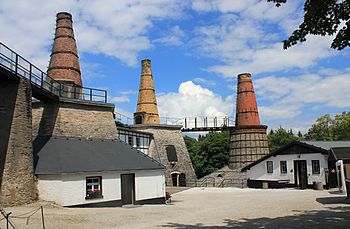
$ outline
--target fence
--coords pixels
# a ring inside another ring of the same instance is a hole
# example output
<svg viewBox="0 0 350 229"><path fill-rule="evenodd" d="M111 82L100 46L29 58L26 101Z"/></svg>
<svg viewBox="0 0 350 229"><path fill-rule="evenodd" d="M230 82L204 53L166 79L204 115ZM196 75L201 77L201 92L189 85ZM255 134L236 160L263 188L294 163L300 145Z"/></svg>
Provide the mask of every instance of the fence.
<svg viewBox="0 0 350 229"><path fill-rule="evenodd" d="M28 225L31 217L40 211L41 215L42 228L44 229L46 228L45 226L44 211L43 206L41 206L37 208L25 213L18 215L13 215L12 212L7 213L3 208L0 208L0 212L3 216L3 217L0 221L5 220L6 222L6 229L9 229L10 227L14 229L18 229L18 228L14 222L13 219L25 219L26 221L26 225Z"/></svg>

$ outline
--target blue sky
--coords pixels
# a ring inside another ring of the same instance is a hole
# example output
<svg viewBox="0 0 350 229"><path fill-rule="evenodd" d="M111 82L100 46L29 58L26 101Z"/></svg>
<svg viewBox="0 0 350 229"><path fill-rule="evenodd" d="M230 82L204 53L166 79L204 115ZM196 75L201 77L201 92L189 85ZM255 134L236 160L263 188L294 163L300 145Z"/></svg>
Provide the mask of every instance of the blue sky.
<svg viewBox="0 0 350 229"><path fill-rule="evenodd" d="M160 114L163 117L208 116L235 115L236 76L242 72L250 72L253 77L262 123L274 128L281 126L305 132L318 117L326 113L334 114L350 110L350 48L341 51L329 49L332 37L322 37L308 36L308 41L283 51L281 41L287 38L303 19L303 1L291 1L279 8L270 3L256 0L236 1L212 0L182 0L164 1L158 0L136 1L118 1L106 0L76 1L72 0L48 1L29 0L23 1L0 0L0 40L43 69L47 68L54 35L56 12L66 11L72 12L84 86L108 89L109 101L116 104L116 111L131 116L136 107L140 73L140 60L146 58L151 58Z"/></svg>

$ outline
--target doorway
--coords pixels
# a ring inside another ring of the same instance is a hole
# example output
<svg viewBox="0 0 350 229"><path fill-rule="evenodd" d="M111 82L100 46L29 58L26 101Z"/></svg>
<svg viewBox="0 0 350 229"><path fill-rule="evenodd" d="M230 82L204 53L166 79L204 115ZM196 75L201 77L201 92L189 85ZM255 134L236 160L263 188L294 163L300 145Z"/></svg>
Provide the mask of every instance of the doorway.
<svg viewBox="0 0 350 229"><path fill-rule="evenodd" d="M135 174L122 174L121 177L121 191L122 205L130 204L134 204L135 202Z"/></svg>
<svg viewBox="0 0 350 229"><path fill-rule="evenodd" d="M306 189L307 187L308 182L307 177L307 165L306 160L298 160L294 161L294 179L296 187L300 188L301 189Z"/></svg>

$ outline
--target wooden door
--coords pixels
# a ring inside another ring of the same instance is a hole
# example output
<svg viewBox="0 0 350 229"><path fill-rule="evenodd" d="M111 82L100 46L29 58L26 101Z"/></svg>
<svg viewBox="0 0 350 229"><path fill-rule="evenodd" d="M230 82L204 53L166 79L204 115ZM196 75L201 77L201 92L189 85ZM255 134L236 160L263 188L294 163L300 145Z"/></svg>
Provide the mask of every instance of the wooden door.
<svg viewBox="0 0 350 229"><path fill-rule="evenodd" d="M308 183L307 176L307 165L306 160L296 160L298 161L294 161L294 175L295 185L300 188L302 189L306 189L307 187L307 181Z"/></svg>
<svg viewBox="0 0 350 229"><path fill-rule="evenodd" d="M135 200L135 174L122 174L121 177L121 189L122 205L130 204L134 204Z"/></svg>

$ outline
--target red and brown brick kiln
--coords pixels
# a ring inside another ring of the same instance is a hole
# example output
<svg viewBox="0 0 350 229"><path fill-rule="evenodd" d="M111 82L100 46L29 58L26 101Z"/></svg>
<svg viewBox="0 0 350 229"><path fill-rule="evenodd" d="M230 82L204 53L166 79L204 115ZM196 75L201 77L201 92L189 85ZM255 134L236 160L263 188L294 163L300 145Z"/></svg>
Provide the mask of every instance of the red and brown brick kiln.
<svg viewBox="0 0 350 229"><path fill-rule="evenodd" d="M235 127L231 129L229 168L234 169L239 169L261 158L269 153L266 131L267 127L266 125L261 125L260 122L257 104L253 86L251 74L247 73L238 74L237 92L236 115L236 122Z"/></svg>
<svg viewBox="0 0 350 229"><path fill-rule="evenodd" d="M78 87L82 87L82 82L78 54L76 42L74 37L72 15L66 12L61 12L57 14L56 23L56 29L49 67L47 72L49 76L56 80L68 85L73 85Z"/></svg>

